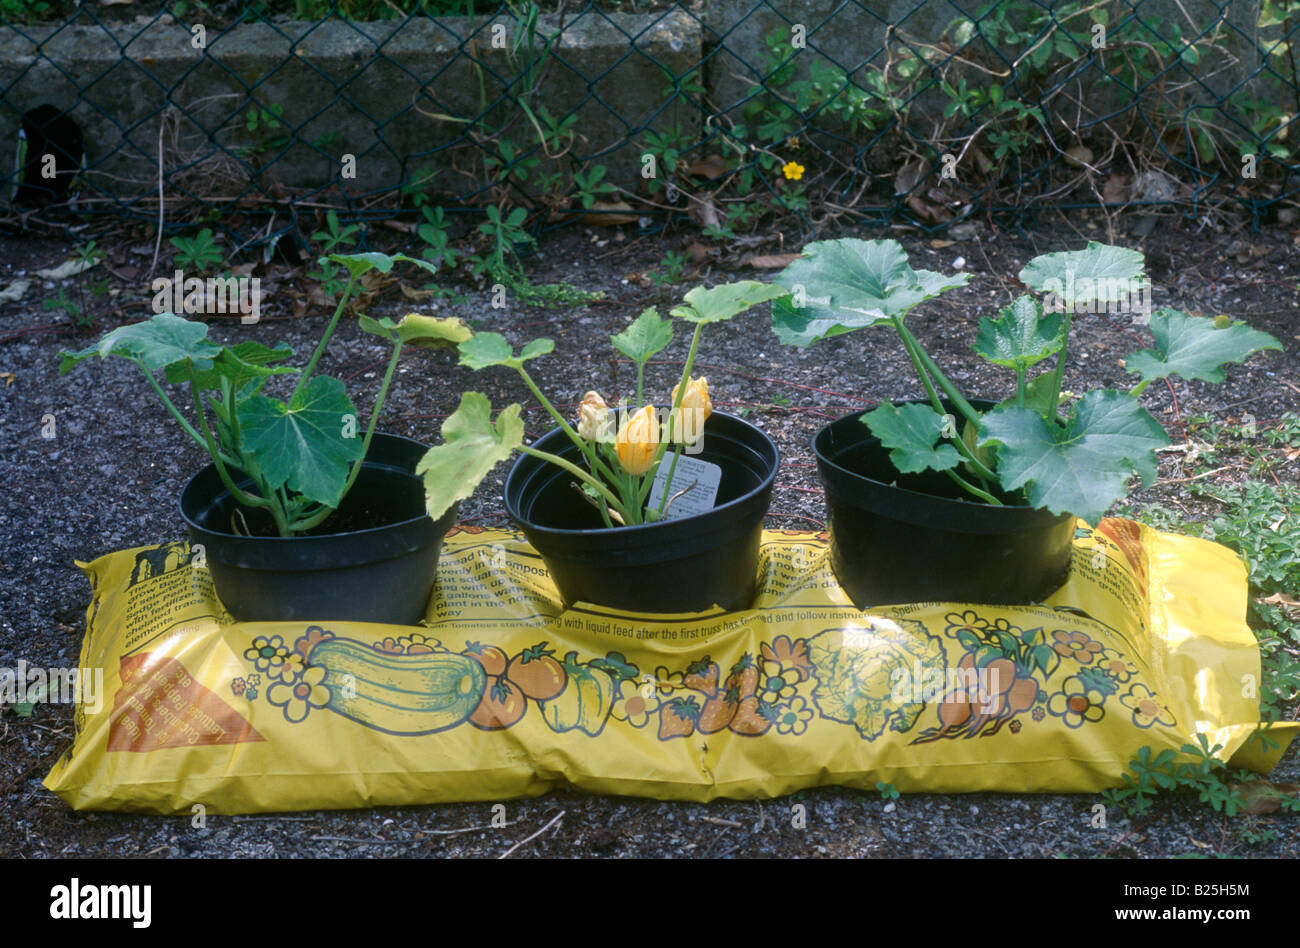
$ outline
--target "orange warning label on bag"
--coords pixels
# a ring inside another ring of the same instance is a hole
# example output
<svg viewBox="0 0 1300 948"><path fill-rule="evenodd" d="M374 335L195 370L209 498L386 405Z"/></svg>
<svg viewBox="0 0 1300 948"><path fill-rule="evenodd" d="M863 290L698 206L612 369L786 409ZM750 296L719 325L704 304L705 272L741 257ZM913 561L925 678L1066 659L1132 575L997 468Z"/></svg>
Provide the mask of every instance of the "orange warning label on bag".
<svg viewBox="0 0 1300 948"><path fill-rule="evenodd" d="M207 746L266 740L245 718L191 676L180 662L164 656L155 657L153 653L141 653L121 659L120 676L124 686L115 693L107 747L109 751L147 752L158 749L202 745Z"/></svg>

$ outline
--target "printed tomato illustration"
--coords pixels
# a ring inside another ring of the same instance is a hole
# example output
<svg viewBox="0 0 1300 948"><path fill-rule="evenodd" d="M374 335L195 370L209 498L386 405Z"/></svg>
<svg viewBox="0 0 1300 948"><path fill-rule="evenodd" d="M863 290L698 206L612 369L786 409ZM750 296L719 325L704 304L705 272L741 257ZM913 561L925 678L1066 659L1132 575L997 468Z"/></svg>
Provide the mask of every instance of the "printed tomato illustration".
<svg viewBox="0 0 1300 948"><path fill-rule="evenodd" d="M504 676L514 683L527 697L539 701L547 701L553 699L563 691L567 682L567 677L563 667L553 656L553 650L545 647L549 644L545 641L537 645L523 650L509 662Z"/></svg>
<svg viewBox="0 0 1300 948"><path fill-rule="evenodd" d="M477 659L489 676L501 676L505 674L508 663L508 657L504 651L494 646L486 645L476 642L468 642L462 654Z"/></svg>
<svg viewBox="0 0 1300 948"><path fill-rule="evenodd" d="M508 679L490 676L481 701L469 719L471 724L482 730L496 730L508 728L517 723L524 716L527 706L527 700L521 691Z"/></svg>

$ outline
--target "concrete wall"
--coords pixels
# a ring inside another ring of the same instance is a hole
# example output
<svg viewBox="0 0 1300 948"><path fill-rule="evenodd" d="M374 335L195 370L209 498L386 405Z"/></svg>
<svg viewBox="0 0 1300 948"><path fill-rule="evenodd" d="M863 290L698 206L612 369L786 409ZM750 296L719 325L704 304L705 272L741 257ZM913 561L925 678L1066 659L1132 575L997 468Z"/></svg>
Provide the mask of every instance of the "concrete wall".
<svg viewBox="0 0 1300 948"><path fill-rule="evenodd" d="M264 185L317 186L336 174L339 154L357 155L357 178L345 183L354 194L391 187L419 167L427 164L438 170L434 185L462 192L471 181L461 171L479 168L475 149L443 149L465 133L466 123L424 116L419 110L463 118L479 114L481 88L490 103L517 74L505 51L491 45L494 21L513 37L515 23L507 19L474 24L465 17L364 24L244 24L208 38L207 49L194 49L189 31L169 19L148 25L82 26L0 31L0 142L12 140L21 111L43 102L69 108L85 130L95 186L121 194L154 192L160 113L170 102L190 113L165 135L168 169L174 173L183 157L225 153L224 168L209 161L174 179L176 188L211 193L237 190L250 174ZM666 80L657 62L682 75L707 55L703 76L710 104L734 116L754 92L769 31L804 24L808 47L797 59L803 72L819 56L850 70L884 64L883 43L902 49L901 33L933 42L962 10L951 0L765 0L708 0L703 19L677 8L664 15L585 14L568 20L545 83L545 103L556 116L579 106L574 157L598 156L613 178L631 184L639 167L641 142L624 143L628 131L647 122L660 129L678 122L689 136L699 133L703 119L697 107L665 101ZM302 141L282 154L248 152L258 139L243 128L250 93L261 108L277 102ZM1227 4L1228 20L1245 35L1230 32L1229 49L1241 60L1212 79L1213 91L1224 91L1257 66L1252 43L1260 0ZM1219 10L1211 0L1143 0L1140 13L1188 26L1182 10L1201 23L1211 23ZM500 108L481 127L530 145L536 140L517 109ZM332 132L338 137L325 154L309 144ZM546 35L559 25L543 16L539 32ZM971 12L983 4L961 0ZM1208 91L1199 101L1214 104Z"/></svg>
<svg viewBox="0 0 1300 948"><path fill-rule="evenodd" d="M155 191L160 113L171 102L189 114L164 136L170 171L179 156L226 151L228 165L239 161L267 187L275 181L294 187L318 184L334 171L339 154L355 154L357 175L348 188L358 193L390 187L401 180L402 158L409 155L408 173L427 163L441 172L434 184L464 189L467 179L452 167L474 168L477 151L437 151L465 134L467 123L424 116L421 111L468 119L480 113L480 91L493 103L517 74L506 49L492 47L493 20L472 25L466 17L411 21L399 30L394 23L244 24L208 38L206 49L195 49L190 32L177 23L160 20L146 27L65 26L52 30L0 31L0 92L8 108L0 111L0 140L12 141L22 111L45 101L68 108L86 132L87 152L97 186L123 193ZM568 19L549 66L543 102L559 118L578 105L574 157L598 156L614 176L630 180L639 168L640 146L623 143L629 130L647 123L658 129L679 121L689 134L697 134L702 120L698 108L665 105L663 65L683 74L700 59L699 22L681 11L657 17L590 14ZM246 149L284 131L250 135L244 126L249 95L259 108L278 103L302 142L284 151L249 155ZM480 130L503 131L519 144L532 144L537 138L519 110L502 106ZM309 144L331 132L339 136L326 155ZM559 24L543 16L537 32L548 36ZM514 36L514 20L501 20L507 38Z"/></svg>

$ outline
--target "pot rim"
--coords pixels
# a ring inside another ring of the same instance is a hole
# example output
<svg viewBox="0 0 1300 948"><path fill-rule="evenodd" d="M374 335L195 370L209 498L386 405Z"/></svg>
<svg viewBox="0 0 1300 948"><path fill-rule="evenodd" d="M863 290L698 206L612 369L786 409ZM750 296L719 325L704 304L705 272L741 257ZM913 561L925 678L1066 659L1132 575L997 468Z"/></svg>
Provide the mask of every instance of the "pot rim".
<svg viewBox="0 0 1300 948"><path fill-rule="evenodd" d="M685 524L750 503L773 485L780 465L780 452L775 443L764 431L741 417L724 412L712 411L709 419L718 418L743 426L756 433L771 450L772 462L768 473L755 488L732 500L703 512L680 518L640 524L582 529L560 528L541 525L521 515L507 488L523 464L530 462L555 466L526 454L521 454L508 473L505 482L504 500L507 512L511 519L533 531L555 537L615 536L651 530L657 528L681 528ZM534 441L534 445L562 430L557 427L549 430ZM572 445L571 441L565 436L563 444Z"/></svg>
<svg viewBox="0 0 1300 948"><path fill-rule="evenodd" d="M811 446L817 463L849 476L890 491L917 498L923 498L931 503L951 505L958 511L970 511L972 505L982 510L997 511L1037 512L1053 518L1074 517L1069 513L1055 514L1045 508L1026 504L1011 504L993 505L971 495L969 499L946 497L898 486L872 478L846 467L830 459L819 447L819 442L828 430L837 425L860 417L874 409L862 409L844 415L822 426L811 439ZM970 404L978 408L992 408L999 403L987 399L970 398ZM881 399L895 405L910 404L931 404L927 399L905 399L901 400ZM861 426L867 437L862 440L880 442L866 426Z"/></svg>
<svg viewBox="0 0 1300 948"><path fill-rule="evenodd" d="M182 518L190 530L233 540L266 543L322 544L336 542L341 537L367 537L383 531L392 531L417 524L426 519L432 521L425 507L420 514L407 519L378 526L355 530L312 536L249 536L215 530L197 523L190 517L185 508L185 499L195 482L209 471L215 471L215 462L210 462L192 476L181 490L177 503ZM404 444L414 446L422 452L430 448L424 443L402 435L376 431L372 438L371 447L372 451L381 440L396 444ZM362 467L397 469L395 465L388 463L371 464L363 459ZM438 525L449 515L454 519L458 511L458 505L453 503ZM234 476L235 472L247 479L245 473L236 469L230 472L236 484L240 486L240 478ZM414 479L421 480L413 469L402 472ZM224 484L219 482L223 493L228 493Z"/></svg>

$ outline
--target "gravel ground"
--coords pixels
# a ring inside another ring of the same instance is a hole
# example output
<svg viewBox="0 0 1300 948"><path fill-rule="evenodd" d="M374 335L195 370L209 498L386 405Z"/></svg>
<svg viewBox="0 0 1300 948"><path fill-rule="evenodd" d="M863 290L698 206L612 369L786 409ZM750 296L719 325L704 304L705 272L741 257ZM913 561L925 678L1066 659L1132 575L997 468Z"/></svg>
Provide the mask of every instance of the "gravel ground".
<svg viewBox="0 0 1300 948"><path fill-rule="evenodd" d="M1112 812L1107 829L1091 827L1093 795L910 795L892 803L856 792L826 788L775 801L682 804L557 792L536 799L504 802L507 826L493 829L490 803L209 819L206 829L192 829L188 819L71 812L39 782L72 738L70 708L40 704L31 718L0 717L0 856L497 856L526 840L514 855L814 857L1300 855L1295 817L1224 818L1196 801L1167 800L1138 822ZM180 486L204 461L125 362L93 363L60 380L57 352L85 345L105 328L142 317L148 259L109 237L108 270L118 294L100 308L100 328L77 335L40 306L57 286L38 278L22 302L0 304L0 385L4 493L0 497L0 664L76 665L90 587L71 561L184 535L175 502ZM707 333L699 361L722 410L746 410L777 442L784 458L767 526L804 529L821 526L825 514L808 441L823 422L878 398L922 395L908 362L886 333L857 333L799 352L778 347L764 312L756 312ZM1287 353L1268 352L1229 370L1227 384L1152 386L1147 404L1179 440L1179 417L1201 411L1229 421L1248 411L1263 422L1300 404L1300 343L1295 246L1289 233L1201 232L1172 218L1144 240L1118 238L1147 252L1158 304L1237 316L1283 340ZM490 308L488 293L467 287L469 302L425 308L507 334L516 345L541 335L556 339L556 353L536 365L556 403L575 404L588 387L615 396L632 381L628 368L610 363L606 339L646 305L678 299L683 286L662 297L643 279L668 249L689 249L690 238L571 228L548 237L529 266L537 280L562 278L608 295L593 305L557 311ZM950 243L900 235L917 267L971 272L971 286L919 309L909 325L969 395L998 395L1008 378L984 366L969 350L978 318L1014 297L1013 276L1032 254L1106 238L1098 223L1077 225L1024 237L982 226L970 238ZM497 405L528 398L520 382L502 369L473 374L442 352L404 354L382 426L429 442L465 387L479 388ZM1133 327L1101 316L1077 321L1066 388L1124 381L1119 359L1134 347ZM265 309L256 338L308 352L325 319L319 306L296 315L292 303L306 287L288 267L263 270ZM363 409L373 397L386 349L347 322L320 368L346 380ZM0 241L0 285L68 257L68 243L30 238ZM460 508L464 520L504 524L502 467ZM1205 515L1173 480L1184 475L1176 457L1165 458L1160 484L1133 497ZM731 249L702 256L686 285L755 276ZM681 339L654 364L648 385L670 387L685 355ZM369 306L371 315L400 314L412 306L390 291ZM1272 779L1298 783L1300 767L1293 745ZM248 335L249 328L213 323L212 336L223 341ZM530 437L546 430L545 415L537 407L527 414ZM807 806L807 828L792 827L791 806ZM40 436L46 416L54 417L55 438Z"/></svg>

